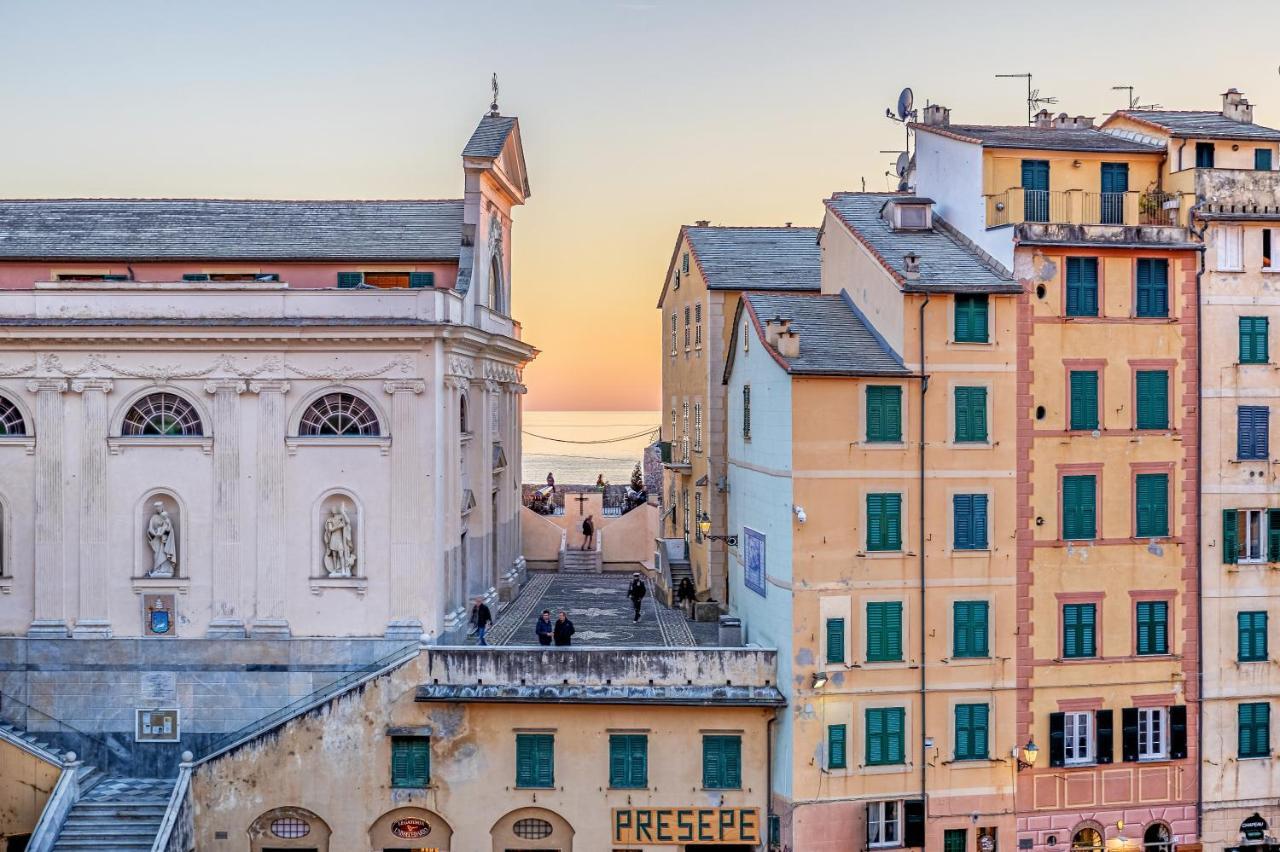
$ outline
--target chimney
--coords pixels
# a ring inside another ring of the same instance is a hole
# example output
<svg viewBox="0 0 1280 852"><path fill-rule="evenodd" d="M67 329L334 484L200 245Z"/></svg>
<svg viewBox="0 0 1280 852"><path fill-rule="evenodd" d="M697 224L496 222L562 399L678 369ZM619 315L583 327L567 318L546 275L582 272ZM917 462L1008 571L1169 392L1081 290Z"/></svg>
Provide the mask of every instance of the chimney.
<svg viewBox="0 0 1280 852"><path fill-rule="evenodd" d="M695 226L702 227L708 227L710 224L709 220L704 219L695 221Z"/></svg>
<svg viewBox="0 0 1280 852"><path fill-rule="evenodd" d="M1237 122L1249 124L1253 124L1252 106L1242 93L1233 87L1229 89L1222 95L1223 101L1222 115L1226 118Z"/></svg>
<svg viewBox="0 0 1280 852"><path fill-rule="evenodd" d="M1058 115L1053 121L1053 127L1056 129L1086 129L1094 127L1094 117L1080 115L1072 117L1067 115L1065 112Z"/></svg>
<svg viewBox="0 0 1280 852"><path fill-rule="evenodd" d="M940 104L929 104L924 109L922 122L925 126L936 127L946 127L950 125L950 109Z"/></svg>
<svg viewBox="0 0 1280 852"><path fill-rule="evenodd" d="M779 346L779 336L789 333L790 327L790 319L785 319L778 314L774 318L765 320L765 342L769 345L776 348Z"/></svg>
<svg viewBox="0 0 1280 852"><path fill-rule="evenodd" d="M913 252L909 252L903 256L904 264L904 274L907 279L918 279L920 276L920 256Z"/></svg>
<svg viewBox="0 0 1280 852"><path fill-rule="evenodd" d="M1054 123L1054 118L1048 109L1042 109L1034 115L1034 127L1042 129L1049 129L1053 127Z"/></svg>
<svg viewBox="0 0 1280 852"><path fill-rule="evenodd" d="M800 341L798 333L794 331L788 330L778 334L777 339L776 348L779 354L784 358L793 359L798 357L800 353Z"/></svg>

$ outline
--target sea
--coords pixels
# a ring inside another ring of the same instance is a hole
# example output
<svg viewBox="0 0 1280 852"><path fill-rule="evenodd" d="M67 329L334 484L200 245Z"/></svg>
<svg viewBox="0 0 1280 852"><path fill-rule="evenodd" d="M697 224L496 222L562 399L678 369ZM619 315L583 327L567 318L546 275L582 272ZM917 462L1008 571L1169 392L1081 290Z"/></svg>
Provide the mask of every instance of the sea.
<svg viewBox="0 0 1280 852"><path fill-rule="evenodd" d="M553 472L558 484L594 484L601 473L610 484L628 483L635 464L641 460L643 449L653 441L661 420L659 411L527 411L523 411L523 483L544 484L548 472Z"/></svg>

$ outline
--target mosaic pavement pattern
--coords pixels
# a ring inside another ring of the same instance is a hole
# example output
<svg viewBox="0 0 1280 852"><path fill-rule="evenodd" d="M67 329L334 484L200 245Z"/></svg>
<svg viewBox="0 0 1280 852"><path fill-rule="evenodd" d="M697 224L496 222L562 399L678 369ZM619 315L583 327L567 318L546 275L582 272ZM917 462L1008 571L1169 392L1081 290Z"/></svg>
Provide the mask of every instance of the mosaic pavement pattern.
<svg viewBox="0 0 1280 852"><path fill-rule="evenodd" d="M134 804L145 803L168 803L175 782L171 779L155 779L109 776L94 785L79 801L88 802Z"/></svg>

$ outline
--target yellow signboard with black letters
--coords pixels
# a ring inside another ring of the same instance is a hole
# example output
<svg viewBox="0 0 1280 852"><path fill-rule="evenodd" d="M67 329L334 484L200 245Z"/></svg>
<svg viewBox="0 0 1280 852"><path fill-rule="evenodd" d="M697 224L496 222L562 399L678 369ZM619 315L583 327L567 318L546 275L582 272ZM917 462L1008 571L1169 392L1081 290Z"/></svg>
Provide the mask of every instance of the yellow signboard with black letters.
<svg viewBox="0 0 1280 852"><path fill-rule="evenodd" d="M670 807L666 808L619 808L612 811L612 832L614 844L645 844L650 845L695 843L702 844L760 844L760 814L758 808L718 808Z"/></svg>

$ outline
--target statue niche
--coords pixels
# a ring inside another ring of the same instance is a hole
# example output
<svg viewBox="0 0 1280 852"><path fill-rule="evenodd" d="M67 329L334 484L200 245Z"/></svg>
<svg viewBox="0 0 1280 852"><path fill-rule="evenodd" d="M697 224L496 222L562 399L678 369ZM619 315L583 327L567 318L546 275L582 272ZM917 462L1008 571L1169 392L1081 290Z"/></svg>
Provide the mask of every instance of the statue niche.
<svg viewBox="0 0 1280 852"><path fill-rule="evenodd" d="M179 576L180 568L179 528L180 521L177 503L172 497L158 493L145 503L143 533L146 560L141 572L148 578L173 578Z"/></svg>
<svg viewBox="0 0 1280 852"><path fill-rule="evenodd" d="M355 525L348 508L348 501L341 495L336 495L327 501L322 512L322 564L326 575L331 578L349 578L357 575L358 565L357 542Z"/></svg>

